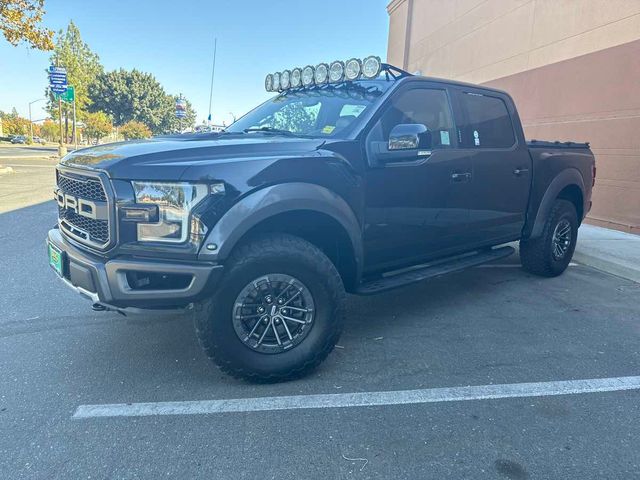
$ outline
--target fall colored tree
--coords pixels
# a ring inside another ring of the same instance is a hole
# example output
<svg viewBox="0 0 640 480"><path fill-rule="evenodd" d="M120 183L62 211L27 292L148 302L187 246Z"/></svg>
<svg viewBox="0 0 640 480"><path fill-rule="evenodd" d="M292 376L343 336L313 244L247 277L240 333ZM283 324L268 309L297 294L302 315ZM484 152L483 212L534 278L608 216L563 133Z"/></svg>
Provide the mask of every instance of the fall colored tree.
<svg viewBox="0 0 640 480"><path fill-rule="evenodd" d="M96 112L92 113L86 114L84 131L88 138L93 138L98 142L101 138L111 133L113 128L111 120L104 112Z"/></svg>
<svg viewBox="0 0 640 480"><path fill-rule="evenodd" d="M120 133L123 135L126 140L139 139L150 138L152 134L151 130L143 123L138 121L132 120L123 125L120 129Z"/></svg>
<svg viewBox="0 0 640 480"><path fill-rule="evenodd" d="M40 127L40 136L50 141L59 141L59 127L57 123L50 119L46 119Z"/></svg>
<svg viewBox="0 0 640 480"><path fill-rule="evenodd" d="M16 46L23 41L33 48L41 50L49 50L53 49L53 31L40 26L44 12L44 0L0 0L0 29L9 43Z"/></svg>
<svg viewBox="0 0 640 480"><path fill-rule="evenodd" d="M5 113L0 111L0 119L2 122L3 135L7 136L12 135L29 135L29 120L19 116L15 108L14 107L11 113Z"/></svg>

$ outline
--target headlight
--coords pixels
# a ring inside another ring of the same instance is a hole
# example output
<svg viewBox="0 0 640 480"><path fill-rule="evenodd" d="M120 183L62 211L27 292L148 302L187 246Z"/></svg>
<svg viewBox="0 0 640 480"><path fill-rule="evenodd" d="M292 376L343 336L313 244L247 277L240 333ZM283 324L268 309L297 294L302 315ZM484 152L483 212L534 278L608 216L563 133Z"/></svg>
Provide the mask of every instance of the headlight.
<svg viewBox="0 0 640 480"><path fill-rule="evenodd" d="M319 85L326 83L326 82L328 78L328 72L329 68L327 64L325 63L321 63L316 66L315 71L315 83Z"/></svg>
<svg viewBox="0 0 640 480"><path fill-rule="evenodd" d="M306 66L302 71L302 82L303 86L308 87L312 85L314 81L314 67L310 66Z"/></svg>
<svg viewBox="0 0 640 480"><path fill-rule="evenodd" d="M344 72L344 63L341 61L335 61L331 63L329 70L329 81L332 83L337 83L343 80Z"/></svg>
<svg viewBox="0 0 640 480"><path fill-rule="evenodd" d="M376 56L369 56L363 60L362 67L362 73L364 77L370 79L377 78L381 70L381 59Z"/></svg>
<svg viewBox="0 0 640 480"><path fill-rule="evenodd" d="M345 76L346 80L351 81L356 80L360 76L362 68L361 61L358 59L354 58L347 61L345 67Z"/></svg>
<svg viewBox="0 0 640 480"><path fill-rule="evenodd" d="M292 88L296 88L300 87L302 79L301 78L302 74L300 68L294 68L291 72L291 86Z"/></svg>
<svg viewBox="0 0 640 480"><path fill-rule="evenodd" d="M191 210L209 194L211 187L203 184L152 182L132 182L137 203L158 205L158 223L137 223L137 236L139 241L149 241L179 243L186 241L189 233L189 222Z"/></svg>

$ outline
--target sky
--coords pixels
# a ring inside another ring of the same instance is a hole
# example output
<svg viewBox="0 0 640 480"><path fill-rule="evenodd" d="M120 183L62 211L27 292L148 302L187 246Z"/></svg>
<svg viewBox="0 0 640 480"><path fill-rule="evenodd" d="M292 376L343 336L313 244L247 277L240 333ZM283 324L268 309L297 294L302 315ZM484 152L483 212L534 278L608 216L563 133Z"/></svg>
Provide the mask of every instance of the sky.
<svg viewBox="0 0 640 480"><path fill-rule="evenodd" d="M184 1L150 0L108 1L76 0L45 0L44 25L56 31L65 28L71 19L79 28L83 39L98 56L106 70L135 68L153 74L169 94L182 94L191 101L197 112L197 122L201 123L208 115L213 48L213 40L217 36L217 53L212 111L214 124L230 123L233 114L238 117L270 97L264 90L264 78L267 73L335 60L374 54L386 59L388 31L387 0L330 0L308 1L284 0L192 0ZM14 106L22 116L28 117L28 102L44 97L50 53L31 50L23 45L14 48L0 35L0 110L10 111ZM46 117L44 101L32 104L32 117L35 122Z"/></svg>

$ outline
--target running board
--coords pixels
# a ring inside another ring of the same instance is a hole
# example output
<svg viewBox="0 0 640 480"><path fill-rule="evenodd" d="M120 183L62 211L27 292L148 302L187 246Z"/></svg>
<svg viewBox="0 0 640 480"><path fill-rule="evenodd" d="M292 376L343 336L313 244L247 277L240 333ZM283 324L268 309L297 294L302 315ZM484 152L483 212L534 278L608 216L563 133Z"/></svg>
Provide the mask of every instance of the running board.
<svg viewBox="0 0 640 480"><path fill-rule="evenodd" d="M380 278L364 283L354 292L361 295L370 295L429 279L455 272L510 256L516 250L512 247L507 246L489 250L485 250L472 254L463 256L459 256L425 266Z"/></svg>

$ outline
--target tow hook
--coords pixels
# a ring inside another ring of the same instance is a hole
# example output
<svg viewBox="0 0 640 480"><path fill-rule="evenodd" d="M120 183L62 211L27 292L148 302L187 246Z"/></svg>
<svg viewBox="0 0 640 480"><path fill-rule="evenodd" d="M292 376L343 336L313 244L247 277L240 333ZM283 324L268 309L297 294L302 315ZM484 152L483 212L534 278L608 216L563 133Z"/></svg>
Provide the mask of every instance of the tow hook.
<svg viewBox="0 0 640 480"><path fill-rule="evenodd" d="M92 308L93 311L100 311L100 312L108 310L106 309L108 308L99 303L93 303L91 308Z"/></svg>

